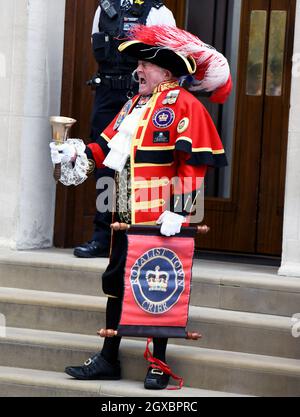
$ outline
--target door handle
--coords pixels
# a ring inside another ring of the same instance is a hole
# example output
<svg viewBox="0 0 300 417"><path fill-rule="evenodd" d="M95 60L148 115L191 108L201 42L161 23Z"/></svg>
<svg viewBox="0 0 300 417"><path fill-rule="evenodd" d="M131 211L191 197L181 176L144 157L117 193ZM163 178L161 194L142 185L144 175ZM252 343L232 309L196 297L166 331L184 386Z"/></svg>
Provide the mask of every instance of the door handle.
<svg viewBox="0 0 300 417"><path fill-rule="evenodd" d="M277 10L273 10L271 13L270 23L269 40L269 47L267 67L266 96L281 96L282 94L283 79L284 67L284 61L286 37L287 19L287 11Z"/></svg>
<svg viewBox="0 0 300 417"><path fill-rule="evenodd" d="M254 10L251 12L250 23L249 46L248 54L246 88L246 94L250 96L261 96L263 92L263 79L265 64L266 39L267 23L267 10Z"/></svg>

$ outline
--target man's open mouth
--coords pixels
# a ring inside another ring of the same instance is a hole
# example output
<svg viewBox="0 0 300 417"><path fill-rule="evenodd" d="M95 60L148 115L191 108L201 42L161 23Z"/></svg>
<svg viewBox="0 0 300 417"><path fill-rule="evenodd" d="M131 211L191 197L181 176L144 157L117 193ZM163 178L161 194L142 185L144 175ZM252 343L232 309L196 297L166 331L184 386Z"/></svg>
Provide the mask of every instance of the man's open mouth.
<svg viewBox="0 0 300 417"><path fill-rule="evenodd" d="M146 83L146 79L142 77L141 77L139 82L140 82L141 85L145 85Z"/></svg>

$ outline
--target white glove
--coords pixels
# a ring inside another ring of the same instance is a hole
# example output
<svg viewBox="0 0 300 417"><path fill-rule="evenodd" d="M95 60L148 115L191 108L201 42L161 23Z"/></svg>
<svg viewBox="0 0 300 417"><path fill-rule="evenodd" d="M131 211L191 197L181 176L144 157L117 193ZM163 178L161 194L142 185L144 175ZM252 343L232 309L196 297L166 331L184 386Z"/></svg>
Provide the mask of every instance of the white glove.
<svg viewBox="0 0 300 417"><path fill-rule="evenodd" d="M182 224L186 221L185 217L169 211L165 211L159 218L156 223L161 224L161 228L160 231L162 235L167 236L173 236L178 233L180 233Z"/></svg>
<svg viewBox="0 0 300 417"><path fill-rule="evenodd" d="M70 144L66 143L58 145L57 146L55 142L51 142L49 146L50 146L52 163L55 165L58 164L63 163L67 163L76 159L76 150L74 146Z"/></svg>

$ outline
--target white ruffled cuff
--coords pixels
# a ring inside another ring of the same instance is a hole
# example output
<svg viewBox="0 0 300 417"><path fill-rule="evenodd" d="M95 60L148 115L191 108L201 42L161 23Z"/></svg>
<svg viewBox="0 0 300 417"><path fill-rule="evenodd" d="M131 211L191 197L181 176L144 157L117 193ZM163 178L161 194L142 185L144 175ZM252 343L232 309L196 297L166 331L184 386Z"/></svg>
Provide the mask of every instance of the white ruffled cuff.
<svg viewBox="0 0 300 417"><path fill-rule="evenodd" d="M74 163L70 162L66 162L61 164L61 177L59 181L66 186L74 185L75 186L79 185L85 181L88 177L87 172L88 174L89 168L89 162L87 156L85 152L86 146L81 139L68 139L67 142L75 147L77 156Z"/></svg>

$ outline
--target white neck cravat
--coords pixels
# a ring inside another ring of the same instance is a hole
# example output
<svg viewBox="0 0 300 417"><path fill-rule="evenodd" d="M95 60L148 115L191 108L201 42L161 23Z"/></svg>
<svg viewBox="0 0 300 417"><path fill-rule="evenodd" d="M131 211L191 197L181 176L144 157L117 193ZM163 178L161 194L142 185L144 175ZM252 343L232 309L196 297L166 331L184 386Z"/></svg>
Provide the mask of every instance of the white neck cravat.
<svg viewBox="0 0 300 417"><path fill-rule="evenodd" d="M131 151L131 145L133 136L138 126L138 124L146 109L147 105L140 107L135 107L131 113L127 115L119 127L118 132L112 139L107 146L111 149L109 153L103 163L105 166L110 168L121 173L124 168Z"/></svg>

